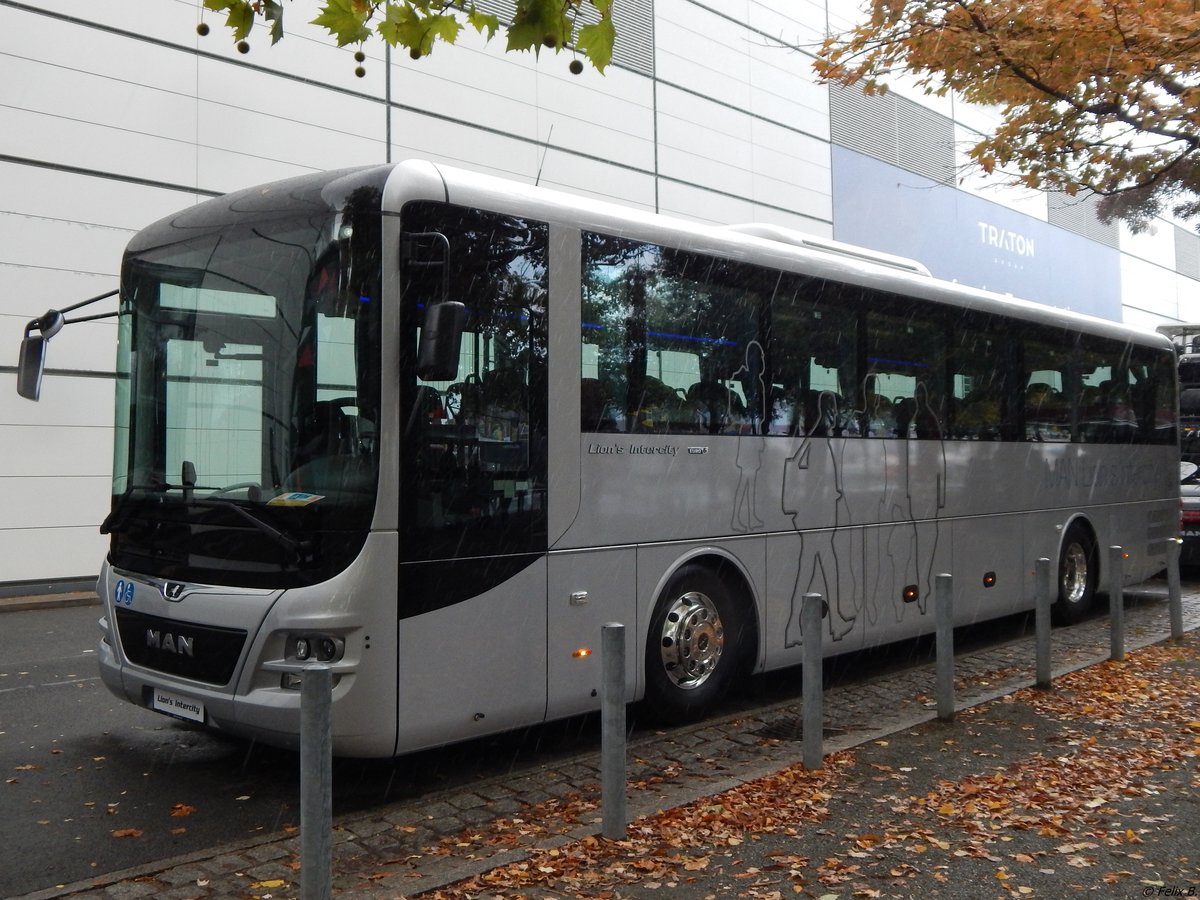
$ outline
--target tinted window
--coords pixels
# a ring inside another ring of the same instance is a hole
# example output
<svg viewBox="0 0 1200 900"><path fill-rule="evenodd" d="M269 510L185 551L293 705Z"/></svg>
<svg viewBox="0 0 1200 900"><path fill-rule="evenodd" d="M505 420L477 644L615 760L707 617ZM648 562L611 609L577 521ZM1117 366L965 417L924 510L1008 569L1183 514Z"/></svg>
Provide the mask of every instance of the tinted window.
<svg viewBox="0 0 1200 900"><path fill-rule="evenodd" d="M402 503L403 557L409 561L545 551L546 505L546 324L548 227L543 223L498 214L431 203L411 203L404 208L404 339L402 343ZM457 373L444 381L425 381L416 376L415 365L425 308L446 298L464 303L467 309Z"/></svg>
<svg viewBox="0 0 1200 900"><path fill-rule="evenodd" d="M1079 389L1072 367L1074 352L1070 335L1042 335L1024 340L1024 428L1026 441L1063 442L1072 440L1073 401Z"/></svg>
<svg viewBox="0 0 1200 900"><path fill-rule="evenodd" d="M865 437L939 439L944 436L945 405L946 337L938 311L916 306L907 309L897 300L889 302L884 298L873 298L872 309L890 305L896 312L868 312L866 316L866 367L861 398L859 433Z"/></svg>
<svg viewBox="0 0 1200 900"><path fill-rule="evenodd" d="M809 277L598 234L584 234L581 421L582 431L846 436L879 439L986 440L1113 443L1171 442L1175 433L1173 354L1054 328Z"/></svg>
<svg viewBox="0 0 1200 900"><path fill-rule="evenodd" d="M768 433L784 435L841 435L850 432L858 374L858 317L853 297L857 292L823 280L785 274L771 308L768 343L773 401Z"/></svg>
<svg viewBox="0 0 1200 900"><path fill-rule="evenodd" d="M362 548L375 510L381 313L379 188L365 183L347 195L342 209L323 208L306 190L284 191L270 215L254 214L254 203L239 195L208 202L150 228L135 238L123 263L112 512L106 524L112 535L111 561L115 565L158 577L253 587L289 587L320 582L347 566Z"/></svg>
<svg viewBox="0 0 1200 900"><path fill-rule="evenodd" d="M1014 337L1003 323L987 316L966 312L954 325L951 340L951 438L967 440L1014 440L1017 436L1016 422L1020 406L1015 391Z"/></svg>
<svg viewBox="0 0 1200 900"><path fill-rule="evenodd" d="M1130 386L1129 393L1133 409L1133 417L1137 423L1137 441L1145 443L1174 444L1179 438L1176 402L1177 391L1174 356L1171 352L1133 346L1130 353L1128 376Z"/></svg>
<svg viewBox="0 0 1200 900"><path fill-rule="evenodd" d="M583 277L581 424L585 431L730 434L758 433L767 427L769 391L765 376L765 349L758 335L757 316L775 289L779 275L738 263L596 234L586 234Z"/></svg>

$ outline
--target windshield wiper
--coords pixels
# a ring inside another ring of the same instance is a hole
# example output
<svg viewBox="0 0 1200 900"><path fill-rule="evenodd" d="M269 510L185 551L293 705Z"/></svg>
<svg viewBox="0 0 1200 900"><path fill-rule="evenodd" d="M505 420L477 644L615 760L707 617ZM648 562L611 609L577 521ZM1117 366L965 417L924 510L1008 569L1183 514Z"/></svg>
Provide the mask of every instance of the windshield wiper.
<svg viewBox="0 0 1200 900"><path fill-rule="evenodd" d="M187 499L186 495L197 488L194 484L173 485L165 482L153 482L149 484L130 484L100 526L100 534L118 533L127 525L132 507L128 504L135 491L142 491L163 494L170 490L184 490L186 505L193 506L229 509L266 535L291 554L293 562L299 562L312 548L312 540L298 540L282 531L244 507L230 500L211 497Z"/></svg>
<svg viewBox="0 0 1200 900"><path fill-rule="evenodd" d="M279 529L248 509L229 499L209 498L193 499L192 505L211 508L225 508L230 509L264 533L292 555L292 562L297 563L303 559L304 554L310 551L313 545L312 541L307 539L299 540Z"/></svg>

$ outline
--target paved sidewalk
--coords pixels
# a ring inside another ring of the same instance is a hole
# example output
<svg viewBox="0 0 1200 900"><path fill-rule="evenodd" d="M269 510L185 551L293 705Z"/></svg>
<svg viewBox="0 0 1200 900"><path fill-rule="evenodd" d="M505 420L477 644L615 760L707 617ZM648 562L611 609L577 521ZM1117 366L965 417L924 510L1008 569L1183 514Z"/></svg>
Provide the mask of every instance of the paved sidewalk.
<svg viewBox="0 0 1200 900"><path fill-rule="evenodd" d="M528 857L537 849L560 847L599 832L599 753L594 748L519 775L490 779L335 820L333 894L344 897L381 898L413 897ZM800 707L799 697L682 729L640 735L630 744L628 812L631 820L695 801L777 773L803 759L799 738ZM245 842L28 895L26 900L57 898L290 898L299 896L299 834ZM933 663L927 663L869 680L832 687L825 693L826 754L876 742L935 718ZM995 647L959 654L955 663L958 710L984 704L1034 683L1034 643L1032 634ZM1125 592L1126 649L1130 652L1170 636L1165 582L1154 581ZM1055 677L1107 659L1109 652L1108 618L1103 616L1053 634ZM1200 589L1184 589L1184 628L1189 631L1200 628ZM536 896L559 896L551 891L535 891Z"/></svg>

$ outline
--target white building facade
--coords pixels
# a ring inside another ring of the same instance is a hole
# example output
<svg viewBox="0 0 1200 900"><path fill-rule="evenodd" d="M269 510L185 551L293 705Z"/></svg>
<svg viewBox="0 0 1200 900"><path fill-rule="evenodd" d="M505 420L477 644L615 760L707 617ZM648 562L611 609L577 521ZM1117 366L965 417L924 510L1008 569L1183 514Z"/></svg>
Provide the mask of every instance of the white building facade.
<svg viewBox="0 0 1200 900"><path fill-rule="evenodd" d="M812 52L826 32L857 14L854 0L617 0L618 48L608 73L569 74L570 54L505 54L502 36L488 45L472 33L418 61L370 43L364 78L354 76L353 48L337 49L323 31L304 23L316 16L315 0L285 2L288 37L272 48L264 31L251 35L251 52L239 54L220 22L196 0L0 0L0 507L0 596L89 585L107 547L97 528L110 507L115 324L107 320L70 326L52 341L40 403L18 399L14 386L18 347L26 322L44 312L115 288L124 244L141 227L183 207L231 190L310 171L421 157L713 223L768 222L919 259L938 276L1145 326L1200 319L1200 235L1164 221L1143 236L1099 223L1088 203L992 186L966 169L966 148L991 124L985 112L898 89L880 98L818 84L811 73ZM505 16L506 0L488 0L478 4ZM207 38L196 33L201 20L213 27Z"/></svg>

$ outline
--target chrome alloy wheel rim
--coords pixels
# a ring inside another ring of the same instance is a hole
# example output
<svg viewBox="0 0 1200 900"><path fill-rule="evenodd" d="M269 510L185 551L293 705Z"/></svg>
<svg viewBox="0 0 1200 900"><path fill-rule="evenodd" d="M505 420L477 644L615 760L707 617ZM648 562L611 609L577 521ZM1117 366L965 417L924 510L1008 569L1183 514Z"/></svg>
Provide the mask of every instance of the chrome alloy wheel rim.
<svg viewBox="0 0 1200 900"><path fill-rule="evenodd" d="M1088 585L1088 557L1085 549L1081 544L1073 542L1065 549L1061 574L1061 584L1063 595L1067 602L1072 604L1080 602L1086 594Z"/></svg>
<svg viewBox="0 0 1200 900"><path fill-rule="evenodd" d="M715 605L707 595L697 592L688 592L675 599L668 610L663 623L660 643L664 669L675 686L685 690L697 689L711 677L724 650L725 640L724 628Z"/></svg>

